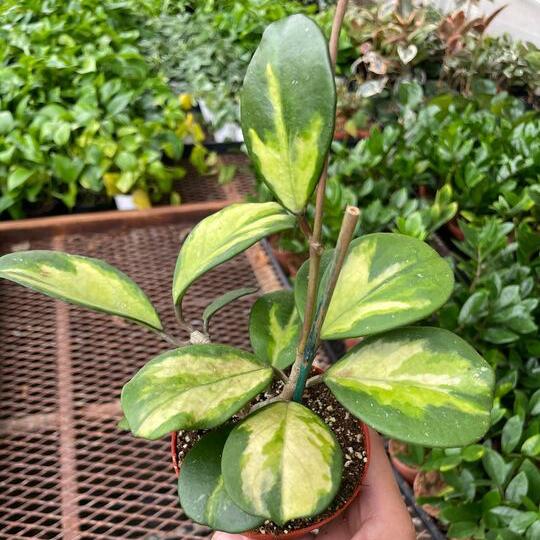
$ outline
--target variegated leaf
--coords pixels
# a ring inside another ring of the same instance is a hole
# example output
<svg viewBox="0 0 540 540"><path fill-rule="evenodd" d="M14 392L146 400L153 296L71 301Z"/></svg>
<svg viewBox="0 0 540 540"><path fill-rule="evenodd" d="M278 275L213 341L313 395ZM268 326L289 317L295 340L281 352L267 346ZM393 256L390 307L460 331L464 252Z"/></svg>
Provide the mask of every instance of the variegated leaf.
<svg viewBox="0 0 540 540"><path fill-rule="evenodd" d="M284 369L293 363L295 359L296 348L299 340L301 327L292 291L279 291L266 294L258 299L253 306L250 314L249 329L251 344L255 353L258 358L279 369Z"/></svg>
<svg viewBox="0 0 540 540"><path fill-rule="evenodd" d="M430 446L464 446L480 438L489 429L494 379L493 371L484 359L466 342L451 332L439 328L415 327L394 330L385 334L368 338L350 351L344 358L330 368L324 375L324 380L338 400L356 416L374 428L391 437L409 442Z"/></svg>
<svg viewBox="0 0 540 540"><path fill-rule="evenodd" d="M147 363L123 388L121 399L122 408L133 434L142 438L156 439L170 432L185 429L209 429L220 425L237 412L249 401L269 385L272 378L272 369L258 362L252 354L224 345L202 344L189 346L166 352Z"/></svg>
<svg viewBox="0 0 540 540"><path fill-rule="evenodd" d="M322 338L335 339L364 336L377 333L422 319L443 305L452 292L454 280L452 271L448 263L423 241L404 235L387 233L374 233L355 240L351 244L333 294L322 330ZM304 264L298 273L295 286L295 295L298 308L303 317L307 287L308 265ZM326 252L321 263L323 277L331 259L332 252Z"/></svg>
<svg viewBox="0 0 540 540"><path fill-rule="evenodd" d="M292 212L299 213L304 209L314 189L320 174L333 136L336 99L335 84L326 41L319 27L305 15L294 15L269 25L266 30L247 70L241 98L241 123L248 151L257 171L281 203Z"/></svg>
<svg viewBox="0 0 540 540"><path fill-rule="evenodd" d="M225 293L219 296L206 307L203 313L203 322L204 330L207 331L210 320L216 313L233 302L245 296L253 294L259 289L252 287L243 287Z"/></svg>
<svg viewBox="0 0 540 540"><path fill-rule="evenodd" d="M221 471L221 461L223 448L232 426L226 426L203 436L188 453L182 463L178 483L178 491L181 507L190 518L196 522L214 529L231 533L237 533L252 529L264 522L264 518L253 516L245 512L234 503L225 489L223 477Z"/></svg>
<svg viewBox="0 0 540 540"><path fill-rule="evenodd" d="M100 260L56 251L36 250L35 251L15 252L0 257L0 277L10 280L34 290L64 301L98 311L120 316L151 328L161 330L162 326L157 313L146 295L134 281L114 267Z"/></svg>
<svg viewBox="0 0 540 540"><path fill-rule="evenodd" d="M124 416L118 421L117 425L117 429L121 431L130 431L130 428L127 420L125 416Z"/></svg>
<svg viewBox="0 0 540 540"><path fill-rule="evenodd" d="M295 402L276 402L256 411L233 429L224 447L222 463L222 471L227 491L234 501L248 513L265 517L281 525L295 518L317 515L330 504L339 488L342 470L342 451L333 434L322 420L307 408Z"/></svg>
<svg viewBox="0 0 540 540"><path fill-rule="evenodd" d="M276 202L266 203L239 203L231 205L201 221L193 230L186 239L180 252L176 265L173 281L173 299L175 304L179 302L192 282L209 270L228 260L249 247L265 236L293 227L295 223L294 217L286 213Z"/></svg>

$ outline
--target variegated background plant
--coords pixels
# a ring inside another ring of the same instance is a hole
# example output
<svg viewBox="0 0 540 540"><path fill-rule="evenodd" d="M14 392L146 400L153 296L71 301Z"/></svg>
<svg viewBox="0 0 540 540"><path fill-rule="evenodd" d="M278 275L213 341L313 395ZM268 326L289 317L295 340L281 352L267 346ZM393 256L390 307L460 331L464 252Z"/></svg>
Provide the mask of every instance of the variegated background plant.
<svg viewBox="0 0 540 540"><path fill-rule="evenodd" d="M58 252L19 252L0 257L0 277L74 304L123 317L158 333L175 347L150 361L122 388L121 403L125 417L121 424L136 436L153 440L179 430L210 430L186 455L179 478L180 504L195 521L232 533L250 529L269 519L281 525L293 519L317 515L329 505L339 490L343 465L342 451L331 429L301 402L320 339L366 338L321 377L311 377L308 385L325 384L350 413L386 435L413 443L444 447L468 444L482 436L489 424L493 379L489 365L457 335L435 328L414 326L402 328L428 316L445 303L453 290L453 273L446 261L422 241L397 234L373 234L351 241L357 225L358 209L346 208L341 233L336 248L323 253L320 242L326 161L333 134L336 97L333 72L340 8L347 4L340 0L329 48L319 26L301 14L271 24L249 66L242 95L242 123L248 152L258 174L275 195L277 203L236 203L201 221L182 244L173 276L172 297L180 325L191 332L189 343L180 342L164 329L157 313L145 294L130 278L104 262ZM202 330L194 330L192 321L185 321L181 308L184 294L200 276L238 254L267 235L298 226L310 241L310 258L298 275L294 290L264 295L253 304L249 332L254 353L211 342L207 322L226 304L255 291L249 288L226 292L204 310ZM276 379L284 381L283 392L268 403L249 404ZM317 187L315 223L308 223L304 211ZM236 414L241 418L233 425L229 420Z"/></svg>

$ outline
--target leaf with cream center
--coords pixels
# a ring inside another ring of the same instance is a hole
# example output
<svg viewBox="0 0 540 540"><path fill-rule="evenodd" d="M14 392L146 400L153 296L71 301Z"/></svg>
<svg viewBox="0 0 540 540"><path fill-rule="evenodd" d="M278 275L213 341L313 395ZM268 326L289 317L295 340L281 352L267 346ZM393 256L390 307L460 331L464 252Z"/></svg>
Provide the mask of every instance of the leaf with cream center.
<svg viewBox="0 0 540 540"><path fill-rule="evenodd" d="M264 518L253 516L245 512L234 503L225 489L221 468L221 460L224 445L233 426L225 426L217 430L209 432L198 441L183 459L178 480L178 491L181 507L190 518L196 522L220 531L231 533L239 533L256 527L264 523Z"/></svg>
<svg viewBox="0 0 540 540"><path fill-rule="evenodd" d="M173 431L184 430L209 429L220 425L241 409L247 403L268 386L272 378L272 369L262 364L252 354L224 345L203 344L188 346L167 352L155 358L145 365L122 389L121 403L123 411L133 434L142 438L155 439Z"/></svg>
<svg viewBox="0 0 540 540"><path fill-rule="evenodd" d="M239 203L230 205L218 212L205 218L194 228L186 239L180 251L177 261L173 279L173 300L175 304L179 302L190 285L199 277L208 271L238 254L268 235L293 227L295 223L294 217L290 215L277 203Z"/></svg>
<svg viewBox="0 0 540 540"><path fill-rule="evenodd" d="M7 279L52 297L97 311L119 316L157 330L161 330L162 326L157 313L147 296L134 281L114 267L100 260L56 251L34 250L32 251L15 252L0 257L0 277Z"/></svg>
<svg viewBox="0 0 540 540"><path fill-rule="evenodd" d="M335 288L322 329L322 339L337 339L363 336L378 333L422 319L443 305L453 291L453 273L447 262L425 243L417 239L403 235L388 233L375 233L356 239L351 243ZM306 262L298 272L295 284L295 298L298 309L302 316L305 305L308 275L308 266ZM321 274L325 280L332 254L330 250L324 254L321 264Z"/></svg>
<svg viewBox="0 0 540 540"><path fill-rule="evenodd" d="M318 180L333 136L336 100L335 84L326 41L319 27L305 15L293 15L272 24L267 28L246 72L241 98L241 122L248 152L259 174L284 207L295 213L299 213L305 208Z"/></svg>
<svg viewBox="0 0 540 540"><path fill-rule="evenodd" d="M236 426L228 438L223 451L222 470L226 490L237 505L250 514L258 515L282 524L296 518L314 516L326 508L336 495L340 484L342 469L342 451L334 435L320 418L305 407L295 402L276 402L256 411Z"/></svg>
<svg viewBox="0 0 540 540"><path fill-rule="evenodd" d="M380 336L374 336L363 341L324 374L324 381L343 406L372 427L391 437L412 443L430 446L452 447L470 444L484 435L490 425L490 415L494 382L494 374L488 363L466 342L451 332L439 328L415 327L394 330Z"/></svg>
<svg viewBox="0 0 540 540"><path fill-rule="evenodd" d="M296 309L293 291L276 291L262 296L254 304L251 311L249 323L249 330L251 343L256 356L276 368L284 369L294 362L301 329L300 320Z"/></svg>

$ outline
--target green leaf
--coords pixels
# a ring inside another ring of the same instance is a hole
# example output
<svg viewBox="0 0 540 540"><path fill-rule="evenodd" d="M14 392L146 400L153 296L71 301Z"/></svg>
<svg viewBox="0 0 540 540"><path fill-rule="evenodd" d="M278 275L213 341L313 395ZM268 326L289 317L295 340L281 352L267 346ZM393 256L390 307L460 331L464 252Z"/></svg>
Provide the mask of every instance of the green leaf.
<svg viewBox="0 0 540 540"><path fill-rule="evenodd" d="M205 309L203 313L203 321L205 332L208 328L208 324L210 320L214 315L216 313L224 307L238 299L248 295L254 294L259 289L252 287L244 287L229 291L221 295L209 304Z"/></svg>
<svg viewBox="0 0 540 540"><path fill-rule="evenodd" d="M467 300L463 305L460 311L458 319L459 324L472 324L480 318L485 315L489 304L489 296L487 291L477 291L467 299Z"/></svg>
<svg viewBox="0 0 540 540"><path fill-rule="evenodd" d="M486 447L486 451L482 459L483 465L490 478L500 487L504 485L512 469L512 465L510 463L506 463L503 457L498 452Z"/></svg>
<svg viewBox="0 0 540 540"><path fill-rule="evenodd" d="M522 471L517 474L509 483L505 491L505 496L508 500L517 504L520 504L522 500L527 494L529 486L528 483L528 479L526 473Z"/></svg>
<svg viewBox="0 0 540 540"><path fill-rule="evenodd" d="M540 540L540 517L538 517L530 526L527 530L526 535L526 540Z"/></svg>
<svg viewBox="0 0 540 540"><path fill-rule="evenodd" d="M500 491L497 489L493 489L485 493L482 497L481 503L482 505L482 509L484 513L493 508L501 504L502 498Z"/></svg>
<svg viewBox="0 0 540 540"><path fill-rule="evenodd" d="M469 462L473 462L481 459L485 451L485 447L479 444L474 444L467 447L462 450L462 456L465 461Z"/></svg>
<svg viewBox="0 0 540 540"><path fill-rule="evenodd" d="M84 164L81 159L67 157L67 156L57 154L52 157L52 167L54 175L59 179L67 183L71 183L75 182L82 171Z"/></svg>
<svg viewBox="0 0 540 540"><path fill-rule="evenodd" d="M23 167L16 167L10 174L7 181L7 185L8 191L12 191L16 189L20 186L24 184L34 173L34 171Z"/></svg>
<svg viewBox="0 0 540 540"><path fill-rule="evenodd" d="M175 304L179 302L187 289L195 280L209 270L226 261L243 251L265 236L293 227L295 222L294 217L287 214L277 203L241 203L233 204L201 221L192 231L184 242L177 261L173 281L173 300Z"/></svg>
<svg viewBox="0 0 540 540"><path fill-rule="evenodd" d="M123 171L136 171L138 163L137 157L134 153L126 151L122 151L116 156L115 161L116 165Z"/></svg>
<svg viewBox="0 0 540 540"><path fill-rule="evenodd" d="M438 328L416 327L394 330L381 336L368 338L350 351L342 360L330 367L324 376L324 381L344 407L369 425L387 435L404 441L431 446L452 447L466 445L480 438L489 427L494 375L490 367L474 349L459 337L448 331Z"/></svg>
<svg viewBox="0 0 540 540"><path fill-rule="evenodd" d="M422 319L444 304L453 290L453 274L447 262L425 243L414 238L398 234L376 233L354 240L351 244L336 285L322 329L322 339L335 339L364 336L377 333ZM302 317L307 294L308 264L304 263L298 273L295 286L295 295L297 307ZM333 252L326 252L321 263L322 280L329 278L326 272Z"/></svg>
<svg viewBox="0 0 540 540"><path fill-rule="evenodd" d="M477 532L478 527L476 522L472 521L467 521L463 522L452 523L448 530L448 537L453 539L456 538L469 538Z"/></svg>
<svg viewBox="0 0 540 540"><path fill-rule="evenodd" d="M295 402L277 402L258 410L235 427L227 440L223 453L222 468L226 489L235 502L246 512L264 517L281 524L296 518L313 516L325 509L337 493L340 484L342 469L342 451L333 434L322 420L307 408Z"/></svg>
<svg viewBox="0 0 540 540"><path fill-rule="evenodd" d="M528 438L523 444L520 450L525 454L529 456L538 456L540 453L540 434L536 434Z"/></svg>
<svg viewBox="0 0 540 540"><path fill-rule="evenodd" d="M118 421L117 425L117 429L124 431L130 431L130 427L126 417L124 416Z"/></svg>
<svg viewBox="0 0 540 540"><path fill-rule="evenodd" d="M519 469L520 472L525 472L528 479L528 483L530 487L529 493L531 498L535 504L540 504L540 471L536 465L532 461L525 458Z"/></svg>
<svg viewBox="0 0 540 540"><path fill-rule="evenodd" d="M530 413L533 417L534 416L540 415L540 389L539 389L531 396L529 405L530 409Z"/></svg>
<svg viewBox="0 0 540 540"><path fill-rule="evenodd" d="M527 529L536 521L537 521L540 515L536 512L520 512L511 519L509 525L509 529L513 532L520 534L524 534Z"/></svg>
<svg viewBox="0 0 540 540"><path fill-rule="evenodd" d="M200 429L209 429L220 425L241 409L247 403L268 386L272 378L272 369L259 363L252 354L224 345L203 344L189 346L166 352L147 363L123 388L121 398L122 408L134 435L150 439L156 439L172 431Z"/></svg>
<svg viewBox="0 0 540 540"><path fill-rule="evenodd" d="M255 528L264 522L264 518L253 516L245 512L236 505L225 490L221 467L221 460L224 445L231 430L231 426L227 426L218 430L210 432L194 445L183 460L178 481L178 491L181 507L192 520L217 530L232 533L238 533Z"/></svg>
<svg viewBox="0 0 540 540"><path fill-rule="evenodd" d="M69 141L71 130L70 124L66 122L61 122L58 126L55 131L53 138L54 142L59 146L65 145Z"/></svg>
<svg viewBox="0 0 540 540"><path fill-rule="evenodd" d="M116 115L122 112L129 104L133 96L132 92L127 92L125 93L116 95L107 105L107 109L108 113L112 116Z"/></svg>
<svg viewBox="0 0 540 540"><path fill-rule="evenodd" d="M249 329L251 344L257 357L267 363L279 369L284 369L291 365L294 361L301 330L300 321L296 308L292 291L277 291L265 295L259 298L252 307L249 323Z"/></svg>
<svg viewBox="0 0 540 540"><path fill-rule="evenodd" d="M504 328L496 327L492 327L487 329L483 335L484 340L496 344L505 344L514 342L519 339L519 335Z"/></svg>
<svg viewBox="0 0 540 540"><path fill-rule="evenodd" d="M162 326L157 313L147 296L134 281L114 267L100 260L56 251L34 250L13 253L0 257L0 277L10 280L52 297L98 311L120 316L153 329L161 330Z"/></svg>
<svg viewBox="0 0 540 540"><path fill-rule="evenodd" d="M506 453L510 453L515 449L519 442L521 438L523 430L523 419L518 415L512 417L508 420L503 428L501 442L503 451Z"/></svg>
<svg viewBox="0 0 540 540"><path fill-rule="evenodd" d="M9 111L0 111L0 135L4 135L7 134L14 128L15 124L12 113Z"/></svg>
<svg viewBox="0 0 540 540"><path fill-rule="evenodd" d="M293 15L268 26L246 72L241 99L241 122L248 152L257 171L280 202L292 212L299 213L304 209L317 183L333 136L336 100L335 84L326 41L319 27L304 15Z"/></svg>

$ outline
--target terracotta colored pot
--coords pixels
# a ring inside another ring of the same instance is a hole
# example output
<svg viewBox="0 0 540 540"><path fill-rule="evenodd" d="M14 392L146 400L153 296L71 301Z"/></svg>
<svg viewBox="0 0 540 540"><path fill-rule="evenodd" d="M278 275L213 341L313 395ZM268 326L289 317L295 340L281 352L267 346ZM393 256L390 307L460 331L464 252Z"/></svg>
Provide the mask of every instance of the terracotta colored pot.
<svg viewBox="0 0 540 540"><path fill-rule="evenodd" d="M308 255L299 253L295 253L279 249L279 235L274 235L270 237L270 243L272 250L274 256L286 274L291 277L295 277L299 269L306 259Z"/></svg>
<svg viewBox="0 0 540 540"><path fill-rule="evenodd" d="M419 468L411 466L407 464L400 460L397 455L403 452L400 447L403 443L398 442L391 439L389 442L388 451L391 461L393 465L398 471L405 480L412 486L416 477L419 472Z"/></svg>
<svg viewBox="0 0 540 540"><path fill-rule="evenodd" d="M437 496L446 488L446 484L438 471L429 471L427 472L419 472L414 480L413 489L415 498L422 497L432 497ZM440 512L439 508L430 504L425 504L421 506L425 512L431 516L437 518Z"/></svg>
<svg viewBox="0 0 540 540"><path fill-rule="evenodd" d="M343 506L330 516L322 520L315 522L307 527L289 532L289 533L276 536L272 536L268 534L263 534L253 531L242 532L242 536L256 540L268 540L272 538L275 540L284 540L292 538L298 538L309 533L313 530L320 528L332 521L342 514L359 494L368 470L371 455L370 454L371 450L369 429L365 424L359 421L364 439L364 443L367 459L362 474L356 487L352 495ZM178 462L177 447L177 432L171 433L171 440L170 447L171 451L172 463L177 478L180 471L180 466ZM322 373L322 370L314 367L314 370L318 373Z"/></svg>
<svg viewBox="0 0 540 540"><path fill-rule="evenodd" d="M362 341L362 338L348 338L344 340L345 347L347 351L348 351L354 347Z"/></svg>

